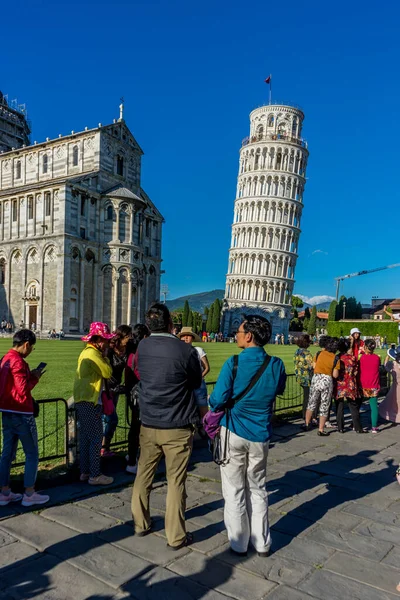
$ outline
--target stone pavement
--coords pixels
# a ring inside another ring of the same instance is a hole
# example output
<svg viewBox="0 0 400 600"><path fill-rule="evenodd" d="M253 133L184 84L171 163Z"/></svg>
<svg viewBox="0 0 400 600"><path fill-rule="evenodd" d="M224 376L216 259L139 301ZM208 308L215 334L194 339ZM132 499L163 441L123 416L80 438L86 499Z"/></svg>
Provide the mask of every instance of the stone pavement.
<svg viewBox="0 0 400 600"><path fill-rule="evenodd" d="M349 430L344 435L334 432L327 438L319 438L315 432L303 433L298 423L293 423L276 428L268 461L269 467L270 518L272 524L273 552L269 558L260 558L251 551L246 559L230 555L223 520L223 507L218 468L210 459L208 451L201 447L195 448L188 481L187 524L195 539L193 546L176 552L167 549L163 524L167 487L162 475L156 482L150 499L156 532L144 538L134 537L130 513L131 479L122 473L116 478L114 489L100 490L79 483L50 490L52 505L39 511L27 511L20 507L0 509L0 599L91 600L133 598L139 600L301 600L388 600L400 597L395 590L400 580L400 488L393 477L400 458L400 428L388 426L378 435L359 435Z"/></svg>

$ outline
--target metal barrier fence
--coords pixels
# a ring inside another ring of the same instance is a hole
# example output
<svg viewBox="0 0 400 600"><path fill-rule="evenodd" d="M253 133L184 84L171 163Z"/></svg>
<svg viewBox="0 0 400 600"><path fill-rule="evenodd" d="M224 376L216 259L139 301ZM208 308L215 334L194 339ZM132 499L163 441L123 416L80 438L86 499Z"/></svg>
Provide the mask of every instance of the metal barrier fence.
<svg viewBox="0 0 400 600"><path fill-rule="evenodd" d="M299 411L295 409L301 409L303 404L303 390L297 382L294 374L288 374L287 378L285 391L283 395L277 396L274 408L274 413L278 414L282 417L288 417ZM207 382L207 390L209 394L213 391L216 381L211 382Z"/></svg>
<svg viewBox="0 0 400 600"><path fill-rule="evenodd" d="M39 415L36 420L38 434L39 462L62 459L66 462L68 458L69 446L68 421L68 404L66 400L62 398L51 398L37 401L39 405ZM15 459L13 463L13 467L24 466L24 455L20 442L15 449ZM0 448L2 448L2 430L0 427Z"/></svg>
<svg viewBox="0 0 400 600"><path fill-rule="evenodd" d="M69 406L67 401L62 398L51 398L37 401L40 407L40 413L36 420L38 433L39 457L39 462L62 460L70 466L76 461L78 455L76 417L73 405ZM294 374L289 374L287 378L286 388L284 394L276 398L274 413L281 419L289 419L299 414L303 404L303 390L297 382ZM117 448L122 448L127 446L130 423L130 412L125 395L120 395L117 406L118 424L110 447ZM385 372L381 372L380 380L381 386L381 397L385 396L391 384L391 375ZM15 450L15 459L12 467L20 467L24 465L24 455L20 443ZM216 382L207 382L207 389L209 394L213 391ZM0 449L2 446L2 431L0 427Z"/></svg>

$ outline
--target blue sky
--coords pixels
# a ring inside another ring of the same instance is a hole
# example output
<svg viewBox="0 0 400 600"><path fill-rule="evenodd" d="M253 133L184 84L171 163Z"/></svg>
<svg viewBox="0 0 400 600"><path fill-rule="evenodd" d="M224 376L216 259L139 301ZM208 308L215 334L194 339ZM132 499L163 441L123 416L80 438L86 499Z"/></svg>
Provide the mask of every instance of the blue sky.
<svg viewBox="0 0 400 600"><path fill-rule="evenodd" d="M293 102L303 107L306 117L303 130L310 152L295 291L308 297L334 295L334 276L398 262L399 203L398 148L400 121L398 116L400 45L398 30L400 4L353 0L332 2L287 0L281 7L263 0L248 2L233 0L190 2L183 0L104 1L36 2L21 1L18 5L18 21L12 4L2 6L2 55L0 71L0 90L26 103L33 126L32 141L110 122L118 116L119 97L125 96L125 120L146 153L143 160L143 186L166 218L163 241L164 281L170 286L170 297L224 287L241 139L249 132L249 111L268 100L268 87L263 81L270 72L273 76L273 100ZM400 268L345 281L345 295L355 295L365 303L373 296L400 296Z"/></svg>

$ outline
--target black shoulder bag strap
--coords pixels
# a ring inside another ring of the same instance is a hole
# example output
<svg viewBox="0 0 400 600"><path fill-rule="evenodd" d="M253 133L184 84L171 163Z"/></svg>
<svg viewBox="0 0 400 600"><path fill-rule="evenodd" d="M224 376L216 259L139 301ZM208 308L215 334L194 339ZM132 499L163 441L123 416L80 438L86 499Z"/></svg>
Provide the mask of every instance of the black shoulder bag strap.
<svg viewBox="0 0 400 600"><path fill-rule="evenodd" d="M237 396L231 399L230 404L225 410L226 418L226 429L224 447L224 462L227 456L228 438L228 426L229 422L230 410L234 406L244 397L249 393L259 380L267 368L271 360L271 356L267 355L266 356L263 363L257 371L253 376L246 388ZM238 355L235 355L234 358L233 379L235 379L237 371L238 363Z"/></svg>

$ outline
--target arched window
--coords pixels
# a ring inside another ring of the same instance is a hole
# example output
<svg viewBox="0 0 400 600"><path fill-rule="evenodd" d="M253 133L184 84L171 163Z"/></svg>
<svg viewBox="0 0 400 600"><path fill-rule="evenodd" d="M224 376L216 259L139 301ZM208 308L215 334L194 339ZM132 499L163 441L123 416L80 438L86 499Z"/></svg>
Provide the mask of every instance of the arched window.
<svg viewBox="0 0 400 600"><path fill-rule="evenodd" d="M42 160L42 170L43 174L47 174L48 170L48 155L46 154L44 154Z"/></svg>
<svg viewBox="0 0 400 600"><path fill-rule="evenodd" d="M118 155L117 156L117 175L123 176L124 166L124 160L122 156Z"/></svg>
<svg viewBox="0 0 400 600"><path fill-rule="evenodd" d="M15 174L16 179L20 179L21 177L21 162L19 159L16 163L16 167Z"/></svg>
<svg viewBox="0 0 400 600"><path fill-rule="evenodd" d="M272 114L268 116L268 122L267 120L268 127L273 127L274 125L274 117Z"/></svg>
<svg viewBox="0 0 400 600"><path fill-rule="evenodd" d="M76 144L73 148L72 157L72 165L74 166L78 166L79 151L77 146Z"/></svg>
<svg viewBox="0 0 400 600"><path fill-rule="evenodd" d="M107 208L106 216L107 220L113 220L113 209L112 205L109 205Z"/></svg>
<svg viewBox="0 0 400 600"><path fill-rule="evenodd" d="M5 284L6 268L6 260L3 258L1 258L0 261L0 284L4 285Z"/></svg>

